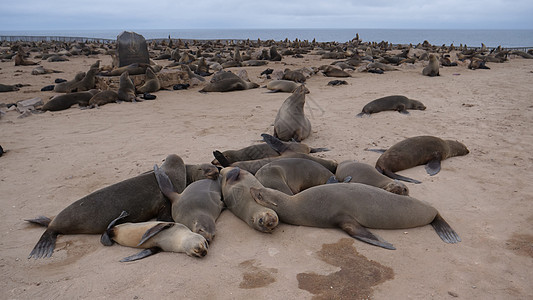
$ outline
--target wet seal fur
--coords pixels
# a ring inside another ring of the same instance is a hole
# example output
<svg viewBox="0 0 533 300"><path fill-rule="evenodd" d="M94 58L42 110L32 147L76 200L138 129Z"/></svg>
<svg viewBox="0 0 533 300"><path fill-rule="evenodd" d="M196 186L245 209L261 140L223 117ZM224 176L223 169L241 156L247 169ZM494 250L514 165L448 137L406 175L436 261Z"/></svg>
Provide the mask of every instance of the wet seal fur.
<svg viewBox="0 0 533 300"><path fill-rule="evenodd" d="M425 110L426 106L419 101L411 99L401 95L393 95L376 99L370 102L363 107L362 112L356 115L357 117L361 117L364 115L368 115L379 112L384 111L397 111L404 114L409 114L408 109Z"/></svg>
<svg viewBox="0 0 533 300"><path fill-rule="evenodd" d="M344 181L348 176L351 179L346 182L367 184L368 185L374 186L399 195L409 195L409 191L406 185L396 180L394 180L378 172L375 167L367 164L358 162L351 160L347 160L338 164L335 175L338 180Z"/></svg>
<svg viewBox="0 0 533 300"><path fill-rule="evenodd" d="M123 211L127 211L130 215L123 220L127 222L144 222L156 217L165 220L170 220L170 207L169 202L160 191L154 172L148 172L98 190L76 201L61 211L56 217L51 220L45 217L40 217L26 221L46 226L47 228L28 257L38 258L51 256L55 247L56 238L60 234L99 234L105 232L110 222L114 220ZM176 155L168 155L161 168L171 179L177 192L182 192L186 183L186 174L185 165L180 157Z"/></svg>
<svg viewBox="0 0 533 300"><path fill-rule="evenodd" d="M250 193L255 201L260 204L272 209L277 213L281 222L295 225L325 228L340 228L354 238L370 244L388 249L395 250L394 246L370 232L367 228L382 229L400 229L411 228L431 224L441 239L447 243L456 243L462 241L458 235L429 203L407 196L397 195L372 186L356 183L334 183L313 187L291 196L275 190L267 188L250 187Z"/></svg>
<svg viewBox="0 0 533 300"><path fill-rule="evenodd" d="M136 254L122 259L119 262L127 262L141 259L162 251L170 252L185 253L190 256L199 257L204 257L208 251L208 244L204 237L193 232L183 224L171 222L151 221L136 223L123 223L119 225L115 225L116 222L124 218L128 215L124 210L119 217L111 222L101 239L103 245L110 246L115 242L121 245L130 247L146 249Z"/></svg>
<svg viewBox="0 0 533 300"><path fill-rule="evenodd" d="M394 145L384 152L378 159L376 163L376 169L383 174L394 179L415 183L421 183L420 181L396 174L394 172L411 168L418 165L427 164L425 168L428 174L433 175L437 174L440 170L441 161L451 157L465 155L470 152L465 145L457 141L451 140L443 140L437 137L431 136L418 136L406 139Z"/></svg>
<svg viewBox="0 0 533 300"><path fill-rule="evenodd" d="M270 233L275 229L278 224L278 217L274 210L265 207L255 202L250 193L250 187L263 188L260 182L250 173L237 167L229 167L221 170L221 185L224 203L231 212L253 228L261 232Z"/></svg>

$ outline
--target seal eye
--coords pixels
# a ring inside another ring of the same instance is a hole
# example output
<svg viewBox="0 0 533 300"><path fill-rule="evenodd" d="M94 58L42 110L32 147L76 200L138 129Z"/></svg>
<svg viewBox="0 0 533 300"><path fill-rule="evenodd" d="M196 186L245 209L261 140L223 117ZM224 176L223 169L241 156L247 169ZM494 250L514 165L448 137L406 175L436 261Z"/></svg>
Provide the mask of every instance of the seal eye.
<svg viewBox="0 0 533 300"><path fill-rule="evenodd" d="M259 220L259 224L263 224L264 220L263 222L263 218L260 218Z"/></svg>

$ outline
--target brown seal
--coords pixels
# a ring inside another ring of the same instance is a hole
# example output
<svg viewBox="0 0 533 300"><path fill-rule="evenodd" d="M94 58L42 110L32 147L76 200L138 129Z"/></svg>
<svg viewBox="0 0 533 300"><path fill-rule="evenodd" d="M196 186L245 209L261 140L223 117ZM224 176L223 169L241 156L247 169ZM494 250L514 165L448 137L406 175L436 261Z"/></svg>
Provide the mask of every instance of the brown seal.
<svg viewBox="0 0 533 300"><path fill-rule="evenodd" d="M105 90L107 91L102 91L94 95L89 101L89 107L93 108L96 107L104 105L110 103L114 103L118 101L118 96L117 92L110 90Z"/></svg>
<svg viewBox="0 0 533 300"><path fill-rule="evenodd" d="M156 217L168 220L170 216L170 206L167 200L161 192L153 172L148 172L98 190L76 201L61 211L53 220L43 217L27 221L47 226L47 228L28 257L38 258L51 256L55 247L55 242L58 234L96 234L103 233L111 222L123 211L127 211L129 215L124 221L131 222L144 222ZM168 155L161 168L171 179L177 192L181 192L185 189L186 179L185 165L180 157L176 155Z"/></svg>
<svg viewBox="0 0 533 300"><path fill-rule="evenodd" d="M262 232L271 233L278 224L278 216L272 209L264 207L255 202L250 193L250 187L263 188L261 184L253 175L246 171L238 168L230 167L221 170L221 187L223 196L223 200L229 210L238 217L245 222L251 227Z"/></svg>
<svg viewBox="0 0 533 300"><path fill-rule="evenodd" d="M51 99L46 103L45 103L41 109L43 111L58 111L67 109L76 104L77 104L81 107L85 107L89 105L90 99L95 95L100 92L98 89L92 89L92 90L80 92L69 93L61 95L56 96Z"/></svg>
<svg viewBox="0 0 533 300"><path fill-rule="evenodd" d="M136 254L123 258L120 262L127 262L141 259L161 251L183 253L196 257L203 257L207 254L208 248L208 244L204 237L193 232L183 224L171 222L153 221L134 223L123 223L119 225L114 224L119 220L124 218L129 215L124 211L119 217L111 222L101 239L103 245L110 246L115 242L124 246L146 249Z"/></svg>
<svg viewBox="0 0 533 300"><path fill-rule="evenodd" d="M384 152L378 159L376 163L376 169L385 175L394 179L408 181L406 182L420 183L422 182L396 174L394 172L411 168L418 165L427 164L425 168L428 174L433 175L437 174L440 170L441 161L450 157L466 155L469 151L464 144L453 140L443 140L437 137L431 136L418 136L406 139L394 145Z"/></svg>
<svg viewBox="0 0 533 300"><path fill-rule="evenodd" d="M292 196L283 193L272 189L251 187L250 193L257 203L274 210L278 215L281 222L296 225L326 228L341 228L351 236L364 242L388 249L395 250L394 246L371 233L365 228L384 229L400 229L411 228L431 224L444 242L451 243L456 243L461 241L459 237L440 215L437 210L428 203L411 197L394 194L372 186L356 183L337 183L317 186L310 188Z"/></svg>
<svg viewBox="0 0 533 300"><path fill-rule="evenodd" d="M320 164L309 159L295 158L280 158L269 163L259 169L255 174L255 176L264 187L275 189L289 195L293 195L311 187L326 183L333 173Z"/></svg>
<svg viewBox="0 0 533 300"><path fill-rule="evenodd" d="M210 243L214 237L216 232L215 225L216 220L222 211L224 204L222 201L222 196L220 184L217 179L204 179L196 181L187 186L181 194L174 191L170 178L155 165L154 172L160 188L162 192L172 203L172 217L175 222L183 224L188 227L191 231L201 235Z"/></svg>
<svg viewBox="0 0 533 300"><path fill-rule="evenodd" d="M309 120L305 115L304 111L305 97L305 86L302 85L294 91L292 95L285 100L278 111L274 123L274 136L284 141L288 141L292 139L298 142L302 141L310 135L311 131L311 124Z"/></svg>
<svg viewBox="0 0 533 300"><path fill-rule="evenodd" d="M152 69L148 68L146 69L145 78L145 82L142 86L137 89L137 92L142 94L146 93L150 93L158 91L161 89L161 85L159 80L157 76L153 71Z"/></svg>
<svg viewBox="0 0 533 300"><path fill-rule="evenodd" d="M337 179L343 181L348 177L351 179L345 182L360 183L374 186L399 195L407 195L410 193L406 185L398 181L392 179L378 172L375 167L367 164L358 162L351 160L347 160L338 164L335 175Z"/></svg>
<svg viewBox="0 0 533 300"><path fill-rule="evenodd" d="M428 66L425 67L422 72L423 75L432 77L435 76L439 76L439 62L434 54L430 54L429 57L429 62Z"/></svg>
<svg viewBox="0 0 533 300"><path fill-rule="evenodd" d="M120 76L119 81L119 88L117 93L118 95L118 100L131 102L142 101L136 97L135 91L135 87L129 75L128 71L124 71Z"/></svg>
<svg viewBox="0 0 533 300"><path fill-rule="evenodd" d="M20 66L35 65L39 64L39 62L35 62L28 60L25 59L25 54L23 50L19 49L16 56L15 57L15 66Z"/></svg>
<svg viewBox="0 0 533 300"><path fill-rule="evenodd" d="M146 69L150 67L150 65L149 64L141 63L134 63L129 65L113 69L113 70L105 72L100 72L99 75L104 76L119 76L123 73L127 71L130 75L137 75L144 74L146 73Z"/></svg>
<svg viewBox="0 0 533 300"><path fill-rule="evenodd" d="M365 115L370 115L370 114L388 110L397 111L404 114L409 114L408 109L425 110L426 106L419 101L411 99L401 95L393 95L376 99L370 102L363 107L362 112L356 115L358 117Z"/></svg>
<svg viewBox="0 0 533 300"><path fill-rule="evenodd" d="M79 91L86 91L94 88L96 83L95 78L96 74L100 71L98 70L100 69L91 67L83 79L78 82L74 84L74 90Z"/></svg>
<svg viewBox="0 0 533 300"><path fill-rule="evenodd" d="M283 75L282 79L284 80L288 80L293 81L297 83L305 83L306 79L305 75L302 72L294 70L294 71L289 69L285 69Z"/></svg>
<svg viewBox="0 0 533 300"><path fill-rule="evenodd" d="M280 92L292 93L301 85L293 81L287 80L273 80L268 83L267 83L266 87L271 93ZM309 89L305 88L305 93L309 93Z"/></svg>
<svg viewBox="0 0 533 300"><path fill-rule="evenodd" d="M68 81L57 84L54 87L54 92L63 93L68 93L72 92L76 90L76 84L84 78L86 74L85 72L78 72L75 76L73 80Z"/></svg>
<svg viewBox="0 0 533 300"><path fill-rule="evenodd" d="M324 65L319 68L325 76L330 77L338 77L342 78L347 77L351 77L351 75L345 71L330 65Z"/></svg>
<svg viewBox="0 0 533 300"><path fill-rule="evenodd" d="M226 78L210 83L199 91L204 93L209 92L226 92L240 90L246 90L256 88L260 86L256 83L245 81L237 76L233 76L235 77Z"/></svg>
<svg viewBox="0 0 533 300"><path fill-rule="evenodd" d="M0 92L1 92L18 91L19 89L20 88L15 85L10 85L0 84Z"/></svg>

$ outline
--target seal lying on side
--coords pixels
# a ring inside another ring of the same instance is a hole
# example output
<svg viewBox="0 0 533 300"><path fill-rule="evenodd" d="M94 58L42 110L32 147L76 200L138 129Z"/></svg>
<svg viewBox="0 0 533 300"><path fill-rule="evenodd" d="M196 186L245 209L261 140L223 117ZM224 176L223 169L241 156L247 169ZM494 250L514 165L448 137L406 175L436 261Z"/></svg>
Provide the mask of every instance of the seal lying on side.
<svg viewBox="0 0 533 300"><path fill-rule="evenodd" d="M107 246L111 246L115 242L124 246L146 249L136 254L123 258L120 262L127 262L141 259L161 251L183 253L185 253L190 256L203 257L207 254L208 248L208 244L204 237L193 232L183 224L171 222L152 221L136 223L124 223L115 226L115 223L119 220L124 218L129 215L124 211L119 217L111 222L101 239L102 243Z"/></svg>
<svg viewBox="0 0 533 300"><path fill-rule="evenodd" d="M103 233L109 224L123 211L127 211L129 215L124 221L129 222L144 222L156 217L166 220L170 220L170 206L168 201L160 191L154 172L148 172L98 190L76 201L61 211L53 220L43 217L27 221L43 225L48 227L28 257L50 257L53 252L58 234L96 234ZM185 165L180 157L176 155L168 155L161 168L170 177L177 192L183 192L186 181L185 170Z"/></svg>
<svg viewBox="0 0 533 300"><path fill-rule="evenodd" d="M278 224L278 216L272 209L262 206L255 202L250 193L250 187L262 188L261 183L250 173L239 168L229 167L221 170L221 187L223 196L223 200L229 210L238 217L245 222L251 227L261 232L269 233L273 231Z"/></svg>
<svg viewBox="0 0 533 300"><path fill-rule="evenodd" d="M69 93L75 90L76 90L76 84L84 78L86 74L85 72L78 72L72 80L60 83L54 86L54 92L63 93Z"/></svg>
<svg viewBox="0 0 533 300"><path fill-rule="evenodd" d="M67 109L76 104L77 104L81 107L85 107L89 105L89 102L92 97L101 91L97 89L92 89L92 90L81 92L77 92L60 95L54 97L46 103L45 103L41 109L43 111L58 111Z"/></svg>
<svg viewBox="0 0 533 300"><path fill-rule="evenodd" d="M344 181L345 178L350 177L352 178L348 182L365 184L377 187L396 194L403 195L407 195L410 193L406 185L398 181L392 179L378 172L375 167L367 164L358 162L351 160L347 160L338 164L335 176L336 176L338 180Z"/></svg>
<svg viewBox="0 0 533 300"><path fill-rule="evenodd" d="M423 75L432 77L435 76L439 76L439 62L434 54L430 54L429 57L429 62L428 66L425 67L422 72Z"/></svg>
<svg viewBox="0 0 533 300"><path fill-rule="evenodd" d="M102 91L94 95L89 101L89 107L92 108L105 105L106 104L110 103L114 103L118 101L118 96L117 92L110 90L105 90L107 91Z"/></svg>
<svg viewBox="0 0 533 300"><path fill-rule="evenodd" d="M172 217L175 222L180 223L186 226L193 232L201 235L210 243L214 237L216 232L215 223L223 208L222 196L220 184L218 180L204 179L194 182L187 186L181 194L174 192L170 178L155 165L154 172L160 188L162 192L172 203Z"/></svg>
<svg viewBox="0 0 533 300"><path fill-rule="evenodd" d="M284 101L277 114L274 123L274 136L284 141L288 141L292 139L298 142L302 141L310 135L311 131L311 124L309 120L305 115L304 111L305 97L305 86L302 85L294 91L293 94Z"/></svg>
<svg viewBox="0 0 533 300"><path fill-rule="evenodd" d="M408 109L424 110L427 108L420 101L414 100L401 95L393 95L376 99L370 102L363 107L362 112L356 115L358 117L365 115L370 115L370 114L388 110L397 111L404 114L409 114Z"/></svg>
<svg viewBox="0 0 533 300"><path fill-rule="evenodd" d="M259 169L256 173L255 176L264 187L275 189L289 195L293 195L311 187L326 183L333 173L320 164L311 160L298 158L281 158L267 164Z"/></svg>
<svg viewBox="0 0 533 300"><path fill-rule="evenodd" d="M469 151L464 144L453 140L443 140L437 137L431 136L419 136L406 139L394 145L384 152L378 159L376 163L376 169L383 174L391 178L416 183L422 182L393 173L395 172L411 168L418 165L427 164L425 168L428 174L433 175L437 174L440 170L441 161L450 157L466 155Z"/></svg>
<svg viewBox="0 0 533 300"><path fill-rule="evenodd" d="M18 90L20 89L15 85L10 85L0 84L0 92L19 91Z"/></svg>
<svg viewBox="0 0 533 300"><path fill-rule="evenodd" d="M266 88L272 92L272 93L281 92L292 93L301 85L293 81L287 80L273 80L268 83L267 82ZM305 87L305 92L307 95L310 91L306 88Z"/></svg>
<svg viewBox="0 0 533 300"><path fill-rule="evenodd" d="M226 92L240 90L246 90L256 88L260 86L256 83L245 81L237 76L234 77L227 78L211 83L210 83L200 90L200 92Z"/></svg>
<svg viewBox="0 0 533 300"><path fill-rule="evenodd" d="M293 196L287 195L274 189L250 187L250 193L257 203L274 210L278 214L280 221L288 224L326 228L339 227L353 237L367 243L388 249L395 250L394 246L371 233L365 228L386 229L400 229L411 228L431 224L444 242L449 243L456 243L461 241L458 235L445 221L440 215L437 210L427 203L408 196L397 195L372 186L355 183L337 183L312 187Z"/></svg>

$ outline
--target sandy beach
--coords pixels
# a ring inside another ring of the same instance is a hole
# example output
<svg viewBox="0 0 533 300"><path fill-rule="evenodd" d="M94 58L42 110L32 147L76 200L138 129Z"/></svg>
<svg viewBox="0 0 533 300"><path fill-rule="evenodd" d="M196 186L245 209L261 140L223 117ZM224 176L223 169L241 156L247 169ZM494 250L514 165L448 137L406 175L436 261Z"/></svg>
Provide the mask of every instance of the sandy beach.
<svg viewBox="0 0 533 300"><path fill-rule="evenodd" d="M533 61L512 55L508 62L487 64L491 70L469 70L466 63L440 69L440 77L422 76L423 62L398 66L398 70L377 74L354 71L343 86L327 86L331 79L319 73L307 79L306 113L312 123L312 133L304 143L312 147L327 147L331 151L312 154L339 162L352 159L374 165L380 155L365 148L387 148L408 137L428 135L461 141L470 149L469 155L443 160L441 173L430 177L421 165L398 173L422 181L420 185L407 183L411 196L432 203L463 240L457 244L443 243L431 226L402 230L370 230L397 247L394 251L379 248L353 239L340 229L324 229L281 224L271 235L256 231L228 211L223 211L217 222L217 234L206 257L199 259L180 253L160 253L139 261L121 264L120 259L139 250L121 246L103 247L99 235L60 235L51 259L26 259L44 230L23 220L41 215L52 217L74 201L96 190L147 171L170 154L177 154L190 164L211 162L213 150L239 149L260 142L260 133L273 133L273 121L280 106L290 93L268 93L262 88L224 93L199 93L200 85L184 90L164 90L156 92L157 100L132 103L109 104L97 109L82 110L75 106L63 111L34 114L22 119L17 111L7 111L0 119L0 145L7 151L0 159L0 233L0 290L4 299L402 299L533 299L533 184L533 158L529 152L533 143ZM110 55L72 56L68 62L40 62L44 67L64 71L57 74L31 75L32 66L15 66L13 61L0 62L0 84L31 84L13 92L0 93L0 103L7 104L39 96L44 102L57 93L39 91L57 78L71 79L78 71L85 71L99 58L104 66L112 63ZM388 111L361 118L355 118L365 104L377 98L397 94L421 101L428 107L425 111L412 110L409 115ZM246 68L250 80L264 86L267 81L259 75L267 67L277 70L318 67L335 61L307 53L303 58L285 56L282 61L259 67L229 68L235 71Z"/></svg>

